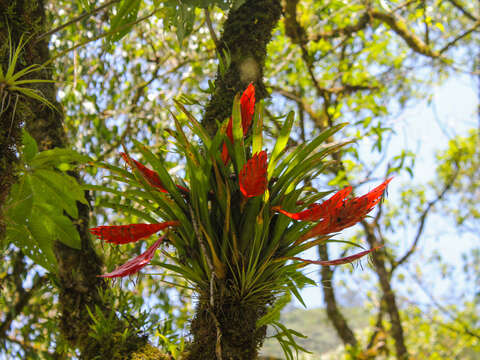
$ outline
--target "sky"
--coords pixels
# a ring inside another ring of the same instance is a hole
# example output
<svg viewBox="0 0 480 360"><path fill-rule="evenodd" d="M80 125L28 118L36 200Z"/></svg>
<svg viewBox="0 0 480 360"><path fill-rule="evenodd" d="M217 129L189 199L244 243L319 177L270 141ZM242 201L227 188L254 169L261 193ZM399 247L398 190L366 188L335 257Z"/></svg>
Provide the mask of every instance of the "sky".
<svg viewBox="0 0 480 360"><path fill-rule="evenodd" d="M389 149L407 148L416 154L415 177L411 179L406 172L395 177L389 186L388 201L394 201L398 199L401 186L406 183L423 184L433 179L435 174L435 153L439 150L446 149L450 137L457 135L467 134L468 129L478 127L477 107L478 101L476 81L470 77L464 76L456 76L451 78L443 84L432 89L433 99L430 104L425 100L402 112L394 122L394 129L395 133L390 144ZM470 234L459 235L449 220L435 213L427 222L424 236L419 247L419 255L411 257L409 265L414 266L434 251L438 250L445 260L452 265L460 264L462 252L478 243L478 237L474 237ZM322 293L318 287L309 287L302 290L301 294L308 308L319 307L323 306ZM438 270L429 274L425 279L431 286L436 296L440 297L449 291L449 284L438 281L439 274ZM361 290L361 281L365 271L360 267L355 267L351 284L353 288ZM337 238L349 241L349 236L359 229L358 225L349 231L342 232ZM418 287L413 286L416 297L419 301L429 301ZM308 272L311 277L318 282L318 269L310 266ZM360 151L364 150L366 157L371 146L365 138L365 145L360 144ZM309 251L303 257L313 259L317 259L316 248ZM406 249L412 241L410 237L400 248ZM402 292L407 290L404 285L396 284L398 289ZM369 266L367 260L361 260L364 267ZM298 307L303 307L296 299L293 304ZM333 244L331 254L336 253Z"/></svg>

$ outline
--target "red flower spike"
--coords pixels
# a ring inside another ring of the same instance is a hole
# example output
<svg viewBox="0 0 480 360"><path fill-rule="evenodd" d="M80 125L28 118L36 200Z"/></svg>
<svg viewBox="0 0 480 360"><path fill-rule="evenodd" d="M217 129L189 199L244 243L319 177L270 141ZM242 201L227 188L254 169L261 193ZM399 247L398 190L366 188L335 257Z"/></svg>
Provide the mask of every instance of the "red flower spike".
<svg viewBox="0 0 480 360"><path fill-rule="evenodd" d="M240 99L241 111L243 134L245 136L249 129L251 124L254 113L255 99L255 88L251 82L243 93ZM226 134L231 143L233 143L233 120L231 117L227 126ZM227 164L230 158L228 153L228 149L226 144L224 142L222 149L222 160L225 165Z"/></svg>
<svg viewBox="0 0 480 360"><path fill-rule="evenodd" d="M300 242L313 237L338 232L346 228L353 226L365 217L381 199L389 182L393 179L390 178L366 194L360 197L354 198L350 200L338 200L334 207L327 209L325 216L315 227L298 240Z"/></svg>
<svg viewBox="0 0 480 360"><path fill-rule="evenodd" d="M277 206L273 208L273 210L281 213L295 220L310 221L317 221L323 218L327 215L329 211L339 206L344 199L349 195L352 190L352 187L346 187L345 189L341 190L334 195L329 199L320 204L314 204L310 205L308 209L297 213L291 213L284 210Z"/></svg>
<svg viewBox="0 0 480 360"><path fill-rule="evenodd" d="M350 263L384 246L382 245L353 255L338 259L332 260L321 261L309 260L296 257L293 257L289 259L294 260L300 261L304 264L300 264L300 266L305 266L309 264L313 264L325 266L332 266L345 264Z"/></svg>
<svg viewBox="0 0 480 360"><path fill-rule="evenodd" d="M98 275L98 277L110 278L119 277L124 277L136 273L148 264L154 256L155 252L160 245L164 241L165 235L161 237L151 246L143 253L120 266L111 272L102 275Z"/></svg>
<svg viewBox="0 0 480 360"><path fill-rule="evenodd" d="M147 182L161 192L168 193L164 186L160 179L159 175L154 171L146 167L142 164L128 156L126 153L120 153L125 162L130 165L131 168L137 168L138 170L143 176Z"/></svg>
<svg viewBox="0 0 480 360"><path fill-rule="evenodd" d="M178 226L180 221L167 221L167 222L152 224L134 224L115 226L101 226L90 229L90 232L98 238L109 243L121 244L125 244L137 241L148 237L159 231L172 226Z"/></svg>
<svg viewBox="0 0 480 360"><path fill-rule="evenodd" d="M267 155L266 151L261 151L261 152L254 154L250 160L245 164L239 174L239 183L240 189L242 193L246 198L258 196L263 194L267 187Z"/></svg>

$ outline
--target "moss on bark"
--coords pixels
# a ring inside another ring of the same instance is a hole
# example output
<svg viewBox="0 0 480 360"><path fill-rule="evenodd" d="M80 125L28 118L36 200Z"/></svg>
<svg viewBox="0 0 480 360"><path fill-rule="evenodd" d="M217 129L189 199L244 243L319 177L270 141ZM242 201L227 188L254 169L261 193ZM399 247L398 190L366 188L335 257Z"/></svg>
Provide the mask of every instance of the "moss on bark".
<svg viewBox="0 0 480 360"><path fill-rule="evenodd" d="M245 89L248 84L252 82L256 85L256 99L263 99L268 95L263 82L264 67L267 50L267 45L271 39L273 30L281 16L281 6L279 0L248 0L236 10L230 12L224 26L223 34L219 42L219 53L229 52L231 59L231 65L224 74L217 72L215 83L215 91L207 105L203 123L211 135L216 132L216 121L222 121L231 115L234 96Z"/></svg>
<svg viewBox="0 0 480 360"><path fill-rule="evenodd" d="M187 360L217 359L216 353L217 349L221 349L222 359L235 360L250 360L257 359L258 351L262 345L266 335L266 326L257 328L256 324L258 319L266 313L267 304L257 303L245 303L240 299L230 298L226 296L221 297L216 294L213 309L207 296L201 296L196 308L195 315L191 322L191 332L194 341L187 347L186 356Z"/></svg>

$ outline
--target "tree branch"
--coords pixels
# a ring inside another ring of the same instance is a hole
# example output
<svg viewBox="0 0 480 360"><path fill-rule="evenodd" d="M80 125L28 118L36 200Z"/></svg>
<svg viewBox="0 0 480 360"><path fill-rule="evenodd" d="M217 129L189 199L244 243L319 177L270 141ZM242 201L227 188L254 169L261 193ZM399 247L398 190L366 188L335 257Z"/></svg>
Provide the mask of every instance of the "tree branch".
<svg viewBox="0 0 480 360"><path fill-rule="evenodd" d="M392 30L404 40L410 48L416 52L431 58L439 58L441 54L438 52L433 50L418 37L413 33L408 30L408 26L403 20L392 13L381 12L376 10L370 10L369 15L373 18L381 21L388 25Z"/></svg>
<svg viewBox="0 0 480 360"><path fill-rule="evenodd" d="M337 302L332 284L334 272L329 266L322 266L320 271L321 277L321 281L326 307L327 316L333 325L338 335L344 344L348 344L354 347L358 344L353 331L349 326L346 320L340 311L337 305ZM318 246L319 257L324 261L329 260L327 246L325 243Z"/></svg>
<svg viewBox="0 0 480 360"><path fill-rule="evenodd" d="M452 46L458 42L458 41L467 36L471 33L475 31L476 29L480 28L480 20L478 20L473 26L464 32L460 34L442 48L439 52L441 54L445 52Z"/></svg>
<svg viewBox="0 0 480 360"><path fill-rule="evenodd" d="M341 37L352 35L353 33L357 32L366 28L369 23L370 17L367 12L360 16L355 24L351 24L344 27L318 33L314 35L309 36L309 40L316 42L322 40L324 40Z"/></svg>
<svg viewBox="0 0 480 360"><path fill-rule="evenodd" d="M449 182L445 184L445 186L437 197L429 202L424 210L420 216L419 223L415 237L413 242L409 249L399 260L392 263L392 267L391 272L400 265L407 261L408 259L415 251L424 229L425 224L428 216L430 212L436 203L442 199L445 195L452 187L459 173L458 165L456 165L456 170Z"/></svg>
<svg viewBox="0 0 480 360"><path fill-rule="evenodd" d="M248 0L235 10L231 10L224 25L224 30L219 42L218 53L222 54L224 50L229 53L231 62L229 67L223 75L218 67L215 83L215 91L210 98L206 108L202 123L212 136L216 131L216 122L228 118L231 114L234 96L245 89L249 83L255 83L255 96L257 100L263 99L268 95L263 80L264 67L266 54L266 48L271 39L273 29L276 25L281 15L280 0Z"/></svg>
<svg viewBox="0 0 480 360"><path fill-rule="evenodd" d="M393 290L391 286L391 275L388 271L385 264L385 249L380 249L372 253L372 260L379 279L380 286L382 290L385 301L387 311L389 315L391 323L391 333L395 343L396 354L398 359L404 360L408 359L408 352L406 346L398 307L396 303L396 298ZM373 226L363 219L361 223L364 229L370 247L373 248L378 245Z"/></svg>
<svg viewBox="0 0 480 360"><path fill-rule="evenodd" d="M478 21L478 19L471 13L467 10L456 0L446 0L449 2L460 11L467 17L471 20L474 21Z"/></svg>
<svg viewBox="0 0 480 360"><path fill-rule="evenodd" d="M35 40L36 41L40 40L45 37L47 37L69 26L95 14L108 7L118 2L120 2L120 0L112 0L96 8L77 17L76 17L66 23L61 25L56 28L53 29L38 36Z"/></svg>

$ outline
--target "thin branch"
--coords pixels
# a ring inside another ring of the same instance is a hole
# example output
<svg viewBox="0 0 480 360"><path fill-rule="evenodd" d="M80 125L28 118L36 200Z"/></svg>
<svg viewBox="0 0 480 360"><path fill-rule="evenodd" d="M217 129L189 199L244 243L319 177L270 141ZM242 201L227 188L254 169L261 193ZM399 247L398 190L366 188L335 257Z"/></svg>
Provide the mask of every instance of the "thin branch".
<svg viewBox="0 0 480 360"><path fill-rule="evenodd" d="M357 32L366 28L369 22L370 18L368 13L364 13L364 14L360 16L355 24L348 25L344 27L318 33L309 37L309 40L316 42L322 40L330 39L335 38L352 35L353 33Z"/></svg>
<svg viewBox="0 0 480 360"><path fill-rule="evenodd" d="M383 297L382 297L380 301L379 306L377 317L377 319L375 323L374 330L369 339L368 343L366 347L367 350L371 349L376 345L376 341L378 336L381 331L384 331L383 324L383 319L385 311L384 304L385 301Z"/></svg>
<svg viewBox="0 0 480 360"><path fill-rule="evenodd" d="M480 28L480 20L478 20L472 27L461 34L460 34L454 39L443 47L439 52L440 55L446 51L457 42L463 38L467 36L473 32L477 29Z"/></svg>
<svg viewBox="0 0 480 360"><path fill-rule="evenodd" d="M471 330L470 326L461 320L457 316L444 306L440 304L433 294L427 289L418 276L410 271L408 271L409 274L424 293L430 300L439 310L461 326L463 329L464 333L470 336L475 338L480 339L480 333L476 333L475 331Z"/></svg>
<svg viewBox="0 0 480 360"><path fill-rule="evenodd" d="M116 3L120 2L120 0L111 0L103 5L79 16L71 20L66 23L59 26L58 27L51 30L38 36L34 41L38 41L45 37L47 37L69 26L95 14L112 5Z"/></svg>
<svg viewBox="0 0 480 360"><path fill-rule="evenodd" d="M455 7L459 10L467 17L471 20L473 21L477 21L478 19L471 13L467 10L460 4L455 0L446 0L449 2Z"/></svg>
<svg viewBox="0 0 480 360"><path fill-rule="evenodd" d="M445 184L444 188L438 196L427 204L427 206L422 213L414 240L409 250L396 262L392 263L392 267L391 272L400 265L406 261L415 251L424 229L425 224L428 216L431 210L436 203L442 199L445 195L451 188L459 173L459 169L456 163L456 170L449 182Z"/></svg>
<svg viewBox="0 0 480 360"><path fill-rule="evenodd" d="M373 10L368 13L373 18L381 21L388 25L393 31L403 39L412 50L419 53L432 58L440 58L440 53L433 50L418 37L414 33L410 32L406 23L399 17L392 13L381 12L376 10Z"/></svg>
<svg viewBox="0 0 480 360"><path fill-rule="evenodd" d="M327 315L334 327L338 336L341 338L344 344L348 344L354 347L358 344L354 333L348 324L345 318L339 309L336 300L333 286L331 285L334 273L330 266L322 266L320 272L325 304ZM327 244L321 244L318 248L319 255L321 260L329 260Z"/></svg>
<svg viewBox="0 0 480 360"><path fill-rule="evenodd" d="M146 15L139 18L134 21L130 22L118 27L102 33L92 38L83 41L63 51L52 57L47 61L41 65L42 68L46 66L58 58L63 56L71 51L95 41L113 34L126 29L139 23L151 17L163 8L156 8Z"/></svg>
<svg viewBox="0 0 480 360"><path fill-rule="evenodd" d="M5 337L10 328L13 321L23 310L30 300L35 294L38 289L45 284L47 280L47 276L37 276L34 281L30 289L25 290L22 285L17 285L16 291L18 295L15 303L10 306L10 310L3 321L0 325L0 339Z"/></svg>
<svg viewBox="0 0 480 360"><path fill-rule="evenodd" d="M23 339L19 339L13 336L7 336L6 339L8 341L16 344L23 348L25 352L33 353L34 354L39 355L40 352L44 355L48 355L53 358L55 354L51 353L41 345L34 344L27 342Z"/></svg>

